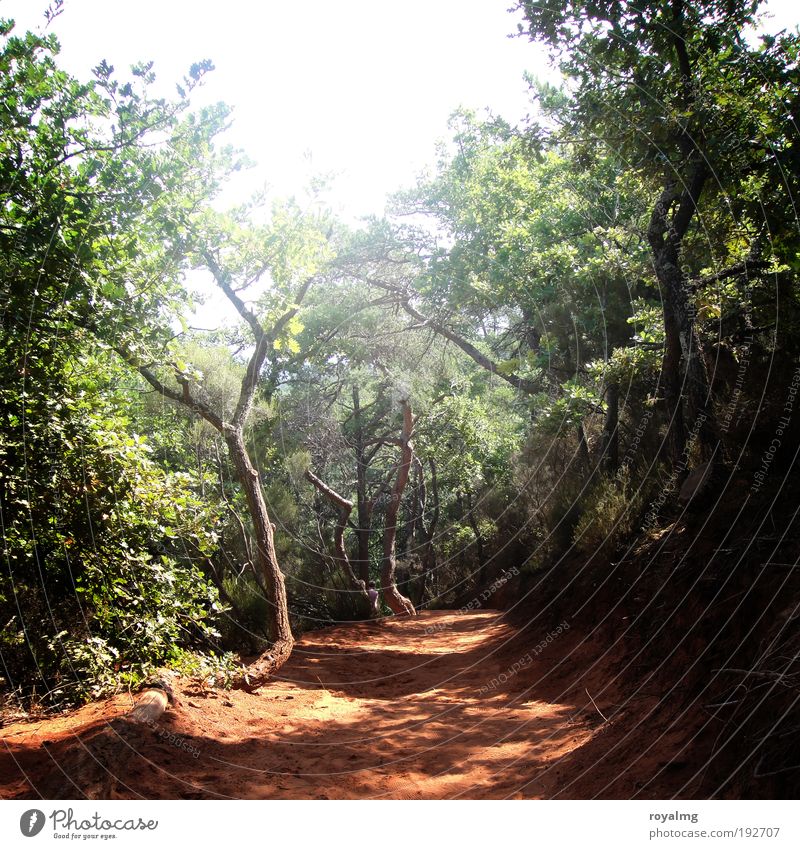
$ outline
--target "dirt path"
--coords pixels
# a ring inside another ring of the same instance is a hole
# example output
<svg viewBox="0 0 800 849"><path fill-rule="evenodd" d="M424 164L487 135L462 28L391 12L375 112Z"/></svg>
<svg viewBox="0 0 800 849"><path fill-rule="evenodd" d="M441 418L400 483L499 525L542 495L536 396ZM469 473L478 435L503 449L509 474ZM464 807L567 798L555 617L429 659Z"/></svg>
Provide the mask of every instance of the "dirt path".
<svg viewBox="0 0 800 849"><path fill-rule="evenodd" d="M576 635L569 631L535 657L529 635L522 642L497 611L476 613L427 612L414 619L394 619L317 631L304 637L279 677L256 694L202 691L187 683L157 729L144 729L137 753L115 784L115 798L539 798L589 796L588 787L608 785L608 771L597 773L605 743L600 739L609 729L587 697L571 646ZM75 752L112 718L129 707L130 697L118 697L42 723L17 723L0 730L0 796L48 798L66 773L74 781L76 798L84 776L75 773ZM632 796L634 775L605 795Z"/></svg>

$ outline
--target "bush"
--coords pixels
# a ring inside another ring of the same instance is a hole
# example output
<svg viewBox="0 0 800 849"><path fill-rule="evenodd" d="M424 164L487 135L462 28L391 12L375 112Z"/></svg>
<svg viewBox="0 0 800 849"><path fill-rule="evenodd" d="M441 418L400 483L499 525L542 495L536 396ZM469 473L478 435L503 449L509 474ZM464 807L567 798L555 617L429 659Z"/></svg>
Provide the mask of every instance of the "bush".
<svg viewBox="0 0 800 849"><path fill-rule="evenodd" d="M585 553L611 552L615 549L619 541L631 533L638 523L643 507L650 501L650 495L657 484L658 473L635 484L629 467L623 467L612 477L601 476L581 503L581 514L574 528L572 540L576 549Z"/></svg>
<svg viewBox="0 0 800 849"><path fill-rule="evenodd" d="M212 625L221 610L216 590L197 567L214 550L214 517L194 496L189 475L163 472L151 459L147 439L129 433L126 418L112 413L104 397L77 392L61 396L58 408L23 431L11 427L6 433L5 446L21 448L8 454L0 481L0 504L4 519L4 555L11 568L0 576L0 646L8 688L23 693L45 688L44 702L76 702L135 682L157 667L170 664L182 647L209 647L218 636ZM0 394L0 410L12 411L22 400L8 391ZM28 409L45 399L27 398Z"/></svg>

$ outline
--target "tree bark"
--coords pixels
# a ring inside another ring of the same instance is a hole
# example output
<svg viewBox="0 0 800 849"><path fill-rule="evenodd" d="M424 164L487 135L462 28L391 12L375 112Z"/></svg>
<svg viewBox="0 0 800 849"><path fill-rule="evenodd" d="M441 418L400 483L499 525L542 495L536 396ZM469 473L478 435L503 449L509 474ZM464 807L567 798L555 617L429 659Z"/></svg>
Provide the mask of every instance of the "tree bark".
<svg viewBox="0 0 800 849"><path fill-rule="evenodd" d="M437 567L436 549L434 543L440 515L440 504L437 467L434 459L430 457L429 462L431 473L431 491L433 502L432 516L429 524L425 532L427 538L423 562L424 572L424 580L422 598L424 602L426 590L431 587L431 592L435 595L434 588L436 584L435 579Z"/></svg>
<svg viewBox="0 0 800 849"><path fill-rule="evenodd" d="M719 444L719 435L705 362L695 324L695 317L690 301L691 284L679 261L683 240L694 216L710 172L707 159L687 125L674 136L683 162L667 174L661 194L652 211L647 233L664 305L665 349L662 371L665 397L670 423L670 447L673 463L679 463L686 449L688 430L696 435L703 457L709 459ZM697 99L696 85L699 81L692 63L685 37L685 9L681 0L672 3L672 20L667 28L681 73L681 84L677 92L682 111L691 115ZM681 364L685 380L681 381Z"/></svg>
<svg viewBox="0 0 800 849"><path fill-rule="evenodd" d="M532 395L539 391L539 383L512 373L508 373L499 365L480 351L468 341L441 323L423 315L405 298L400 301L402 308L413 318L421 324L432 328L435 332L452 342L484 369L497 376L525 394Z"/></svg>
<svg viewBox="0 0 800 849"><path fill-rule="evenodd" d="M607 404L607 411L604 426L602 442L601 466L606 475L612 476L616 473L619 463L619 385L615 382L609 382L607 386L606 398Z"/></svg>
<svg viewBox="0 0 800 849"><path fill-rule="evenodd" d="M370 560L369 553L369 541L372 517L372 505L367 492L367 481L366 476L368 463L366 456L365 438L361 411L359 390L357 386L353 386L352 392L354 416L354 432L357 478L356 487L357 509L357 558L356 562L357 572L360 580L367 584L370 578L369 573Z"/></svg>
<svg viewBox="0 0 800 849"><path fill-rule="evenodd" d="M201 398L192 393L191 378L182 372L177 365L173 365L174 376L180 390L167 386L146 366L141 365L130 353L121 349L117 350L161 395L185 406L208 421L224 438L238 481L244 492L254 531L255 565L264 582L263 590L270 609L267 631L272 644L231 686L253 690L262 685L290 656L294 643L290 622L284 577L279 566L274 544L273 528L262 492L258 473L251 461L244 442L244 428L253 406L256 389L268 354L286 326L297 313L313 281L310 277L302 283L292 299L292 306L277 318L269 331L265 330L259 319L239 297L228 272L224 271L211 253L205 252L203 256L219 287L252 331L255 346L248 362L234 413L230 421L226 421Z"/></svg>
<svg viewBox="0 0 800 849"><path fill-rule="evenodd" d="M436 569L436 551L433 543L439 515L439 508L438 485L435 461L431 458L429 462L431 470L432 516L428 524L425 523L425 514L428 510L428 492L426 483L424 466L416 455L413 460L416 472L417 482L417 509L414 528L415 538L419 547L422 572L415 595L419 605L424 603L430 580Z"/></svg>
<svg viewBox="0 0 800 849"><path fill-rule="evenodd" d="M344 534L349 517L353 509L353 504L327 485L310 470L306 470L305 475L306 479L336 507L338 512L337 522L334 533L334 546L337 558L350 590L358 594L363 602L362 606L368 618L369 600L367 592L367 583L357 577L351 566L344 541Z"/></svg>
<svg viewBox="0 0 800 849"><path fill-rule="evenodd" d="M665 348L662 369L664 395L670 420L669 443L673 463L679 462L686 448L688 427L697 437L704 458L710 456L718 443L716 421L707 372L689 298L689 284L680 266L680 249L707 177L707 167L703 161L697 161L692 172L688 175L683 191L678 191L673 182L666 185L652 213L648 231L648 239L654 259L654 266L664 305Z"/></svg>
<svg viewBox="0 0 800 849"><path fill-rule="evenodd" d="M439 520L439 489L436 474L436 463L432 457L429 461L431 470L432 517L426 526L425 515L428 511L428 488L425 482L425 469L420 459L415 455L413 460L416 480L416 514L414 518L413 536L418 549L422 571L415 593L417 604L424 604L429 582L436 569L436 549L433 542Z"/></svg>
<svg viewBox="0 0 800 849"><path fill-rule="evenodd" d="M472 496L472 492L469 488L465 488L464 497L467 519L475 537L477 559L479 568L477 585L482 586L486 578L486 563L484 543L478 522Z"/></svg>
<svg viewBox="0 0 800 849"><path fill-rule="evenodd" d="M256 565L263 578L265 594L271 613L268 623L268 635L272 644L246 671L244 686L254 689L263 684L290 656L294 643L289 617L284 577L279 567L275 549L273 529L263 496L258 472L253 466L247 453L241 429L234 429L225 436L229 452L240 483L244 491L255 533L255 555Z"/></svg>
<svg viewBox="0 0 800 849"><path fill-rule="evenodd" d="M397 519L401 500L408 480L413 459L413 447L411 441L413 429L413 418L410 402L404 399L401 403L403 414L403 426L400 440L401 450L401 460L385 519L383 558L381 580L384 599L391 610L397 615L417 615L412 602L398 591L395 581L395 570L396 566L395 547L397 531Z"/></svg>

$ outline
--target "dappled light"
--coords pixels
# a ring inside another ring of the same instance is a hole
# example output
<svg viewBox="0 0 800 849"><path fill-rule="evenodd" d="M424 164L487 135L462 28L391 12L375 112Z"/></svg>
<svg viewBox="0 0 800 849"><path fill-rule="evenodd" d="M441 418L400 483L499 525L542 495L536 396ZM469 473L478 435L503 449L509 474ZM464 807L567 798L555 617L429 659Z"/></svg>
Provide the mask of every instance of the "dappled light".
<svg viewBox="0 0 800 849"><path fill-rule="evenodd" d="M0 797L17 800L298 799L772 800L796 797L800 775L800 242L797 213L800 190L800 29L763 15L773 0L517 0L512 4L322 2L209 5L145 0L138 7L84 0L0 0ZM531 58L514 97L506 78L511 56ZM25 840L45 820L31 807L18 825ZM157 55L127 62L131 45Z"/></svg>

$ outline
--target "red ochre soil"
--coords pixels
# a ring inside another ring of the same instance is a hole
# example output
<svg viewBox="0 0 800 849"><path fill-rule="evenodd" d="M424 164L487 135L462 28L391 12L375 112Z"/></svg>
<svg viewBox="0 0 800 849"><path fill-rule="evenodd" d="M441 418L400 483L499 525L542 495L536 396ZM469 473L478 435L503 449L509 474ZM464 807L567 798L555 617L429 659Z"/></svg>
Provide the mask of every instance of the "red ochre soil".
<svg viewBox="0 0 800 849"><path fill-rule="evenodd" d="M470 613L425 612L416 618L394 618L315 631L303 637L279 675L255 694L205 689L188 680L179 682L176 704L170 706L156 728L143 727L135 745L136 751L112 785L111 798L361 799L528 798L657 798L692 795L689 779L696 773L682 753L696 728L665 713L659 695L639 693L632 699L610 685L616 676L599 662L604 648L573 626L534 655L537 634L521 633L496 610ZM67 775L74 785L73 798L83 798L80 754L86 742L131 707L132 697L125 695L88 705L67 715L31 722L16 722L0 729L0 798L48 798Z"/></svg>

